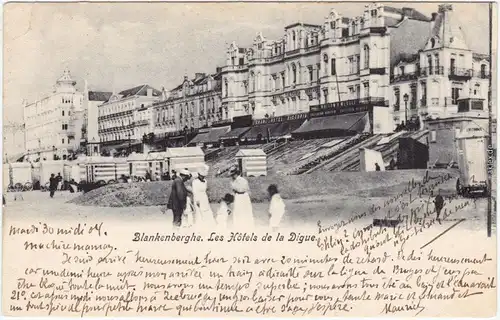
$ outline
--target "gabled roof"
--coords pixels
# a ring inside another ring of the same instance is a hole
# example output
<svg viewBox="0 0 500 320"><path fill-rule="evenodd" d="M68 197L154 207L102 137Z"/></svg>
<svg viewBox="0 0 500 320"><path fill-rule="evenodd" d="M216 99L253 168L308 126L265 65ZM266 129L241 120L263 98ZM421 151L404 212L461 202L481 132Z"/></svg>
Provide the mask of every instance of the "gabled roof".
<svg viewBox="0 0 500 320"><path fill-rule="evenodd" d="M395 65L402 60L407 61L411 61L416 53L423 49L425 46L429 37L429 22L409 19L404 19L401 23L395 26L390 29L390 67L391 74ZM411 38L411 42L407 40Z"/></svg>
<svg viewBox="0 0 500 320"><path fill-rule="evenodd" d="M90 91L88 93L88 100L91 101L108 101L110 98L112 94L112 92L91 91Z"/></svg>
<svg viewBox="0 0 500 320"><path fill-rule="evenodd" d="M124 98L137 95L140 96L147 96L147 90L149 89L153 89L153 96L161 96L161 91L158 90L148 85L141 85L136 87L122 91L118 94L120 94L122 98Z"/></svg>
<svg viewBox="0 0 500 320"><path fill-rule="evenodd" d="M260 156L258 157L264 156L264 157L266 156L265 152L261 149L240 149L236 155L234 156L239 157L245 157Z"/></svg>

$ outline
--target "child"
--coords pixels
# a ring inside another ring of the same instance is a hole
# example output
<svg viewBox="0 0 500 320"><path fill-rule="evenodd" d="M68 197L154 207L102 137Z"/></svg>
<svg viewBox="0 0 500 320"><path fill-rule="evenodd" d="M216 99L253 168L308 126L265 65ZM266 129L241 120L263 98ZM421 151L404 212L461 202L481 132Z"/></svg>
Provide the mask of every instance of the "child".
<svg viewBox="0 0 500 320"><path fill-rule="evenodd" d="M278 189L276 185L272 184L267 189L269 196L270 200L269 213L270 220L269 221L270 227L274 231L278 228L281 221L285 213L285 204L280 195Z"/></svg>
<svg viewBox="0 0 500 320"><path fill-rule="evenodd" d="M234 196L230 194L226 194L221 200L220 202L220 206L216 214L216 221L219 228L223 229L227 228L227 221L228 217L231 213L230 206L234 201Z"/></svg>

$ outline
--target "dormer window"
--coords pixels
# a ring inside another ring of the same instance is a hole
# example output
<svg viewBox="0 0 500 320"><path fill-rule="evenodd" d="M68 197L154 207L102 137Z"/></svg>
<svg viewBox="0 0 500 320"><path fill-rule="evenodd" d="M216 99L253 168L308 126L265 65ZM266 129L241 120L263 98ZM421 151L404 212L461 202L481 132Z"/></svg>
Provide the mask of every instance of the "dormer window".
<svg viewBox="0 0 500 320"><path fill-rule="evenodd" d="M377 17L377 10L371 10L371 17Z"/></svg>
<svg viewBox="0 0 500 320"><path fill-rule="evenodd" d="M405 66L400 66L400 73L401 75L405 75Z"/></svg>
<svg viewBox="0 0 500 320"><path fill-rule="evenodd" d="M435 39L433 38L432 37L430 41L431 47L432 48L436 47L435 46Z"/></svg>

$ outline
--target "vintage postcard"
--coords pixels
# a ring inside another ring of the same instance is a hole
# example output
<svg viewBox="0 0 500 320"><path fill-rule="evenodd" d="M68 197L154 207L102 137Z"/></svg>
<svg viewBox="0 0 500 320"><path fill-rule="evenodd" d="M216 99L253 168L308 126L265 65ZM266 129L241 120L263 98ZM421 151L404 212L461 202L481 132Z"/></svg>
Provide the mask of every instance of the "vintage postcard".
<svg viewBox="0 0 500 320"><path fill-rule="evenodd" d="M496 160L497 82L497 3L409 2L157 2L15 3L4 4L3 119L3 239L2 303L4 316L145 317L491 317L497 314Z"/></svg>

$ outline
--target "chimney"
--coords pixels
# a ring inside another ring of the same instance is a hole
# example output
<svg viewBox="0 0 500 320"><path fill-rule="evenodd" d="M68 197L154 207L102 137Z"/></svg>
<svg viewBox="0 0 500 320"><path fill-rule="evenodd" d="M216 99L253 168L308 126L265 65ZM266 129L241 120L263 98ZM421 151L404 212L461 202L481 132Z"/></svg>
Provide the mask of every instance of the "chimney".
<svg viewBox="0 0 500 320"><path fill-rule="evenodd" d="M186 74L184 77L184 81L187 81L188 80L188 76Z"/></svg>
<svg viewBox="0 0 500 320"><path fill-rule="evenodd" d="M222 67L216 67L216 73L218 73L222 72Z"/></svg>
<svg viewBox="0 0 500 320"><path fill-rule="evenodd" d="M435 26L436 20L438 16L438 13L434 12L433 11L430 23L430 31L431 35Z"/></svg>
<svg viewBox="0 0 500 320"><path fill-rule="evenodd" d="M147 91L147 97L153 97L153 89L152 88L148 88Z"/></svg>
<svg viewBox="0 0 500 320"><path fill-rule="evenodd" d="M412 8L404 7L402 8L403 14L403 16L410 18L414 17L413 16L414 9Z"/></svg>

